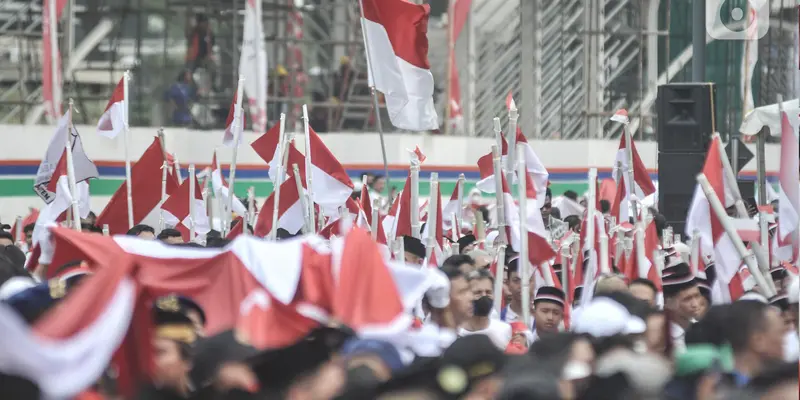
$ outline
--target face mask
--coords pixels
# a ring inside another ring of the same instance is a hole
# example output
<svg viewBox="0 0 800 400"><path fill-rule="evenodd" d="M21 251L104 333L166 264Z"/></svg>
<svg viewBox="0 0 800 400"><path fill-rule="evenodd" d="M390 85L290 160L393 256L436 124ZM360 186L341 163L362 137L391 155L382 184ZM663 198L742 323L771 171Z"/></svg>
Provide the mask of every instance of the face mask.
<svg viewBox="0 0 800 400"><path fill-rule="evenodd" d="M485 317L490 314L493 304L493 299L488 296L483 296L473 301L474 309L474 316Z"/></svg>

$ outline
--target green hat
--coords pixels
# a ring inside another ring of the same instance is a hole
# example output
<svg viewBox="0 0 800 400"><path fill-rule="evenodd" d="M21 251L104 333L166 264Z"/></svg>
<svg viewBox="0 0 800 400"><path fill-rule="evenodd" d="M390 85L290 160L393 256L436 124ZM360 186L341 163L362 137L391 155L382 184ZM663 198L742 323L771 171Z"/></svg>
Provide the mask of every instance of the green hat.
<svg viewBox="0 0 800 400"><path fill-rule="evenodd" d="M711 369L717 369L722 372L729 372L733 370L734 366L733 352L729 345L719 347L708 344L698 344L687 346L685 351L678 354L675 359L675 376L685 376Z"/></svg>

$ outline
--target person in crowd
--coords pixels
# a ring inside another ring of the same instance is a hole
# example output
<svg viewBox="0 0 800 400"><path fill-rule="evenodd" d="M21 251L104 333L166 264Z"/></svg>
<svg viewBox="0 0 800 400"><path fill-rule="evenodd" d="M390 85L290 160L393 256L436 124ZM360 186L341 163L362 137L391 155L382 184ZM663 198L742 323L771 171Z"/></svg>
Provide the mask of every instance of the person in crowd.
<svg viewBox="0 0 800 400"><path fill-rule="evenodd" d="M188 69L193 73L197 68L202 67L208 68L214 65L214 52L213 47L215 44L215 35L210 27L208 17L204 14L197 14L194 19L194 24L187 24L186 36L187 40L186 64Z"/></svg>
<svg viewBox="0 0 800 400"><path fill-rule="evenodd" d="M531 345L529 355L533 360L537 370L554 372L554 377L559 383L562 398L577 398L583 391L591 374L595 356L590 340L584 336L569 332L557 333L537 341Z"/></svg>
<svg viewBox="0 0 800 400"><path fill-rule="evenodd" d="M409 264L420 265L425 258L426 254L426 249L420 239L415 238L411 236L403 236L404 252L404 261Z"/></svg>
<svg viewBox="0 0 800 400"><path fill-rule="evenodd" d="M747 388L761 400L773 400L796 399L800 390L798 383L798 377L800 373L797 362L786 362L774 365L767 368L760 374L752 379Z"/></svg>
<svg viewBox="0 0 800 400"><path fill-rule="evenodd" d="M581 224L582 221L580 217L576 215L571 215L564 218L564 223L565 221L568 225L568 229L573 232L577 234L581 233L580 232L580 228Z"/></svg>
<svg viewBox="0 0 800 400"><path fill-rule="evenodd" d="M533 301L534 307L533 313L534 325L533 335L536 342L540 337L544 337L558 332L564 316L565 298L563 291L557 288L549 286L543 286L537 291Z"/></svg>
<svg viewBox="0 0 800 400"><path fill-rule="evenodd" d="M0 246L10 246L14 245L14 239L11 233L7 231L3 230L0 230Z"/></svg>
<svg viewBox="0 0 800 400"><path fill-rule="evenodd" d="M167 244L181 244L185 243L179 230L168 228L163 230L157 235L156 239L157 239Z"/></svg>
<svg viewBox="0 0 800 400"><path fill-rule="evenodd" d="M509 323L522 320L523 307L522 300L522 280L518 268L518 256L512 256L507 264L506 270L508 286L511 299L507 306L502 309L500 315L500 320ZM531 307L531 305L527 305L527 307Z"/></svg>
<svg viewBox="0 0 800 400"><path fill-rule="evenodd" d="M509 324L494 318L490 318L494 301L493 288L494 279L488 270L484 269L480 269L474 271L468 275L471 289L473 294L473 315L463 324L459 330L459 336L465 336L475 334L484 334L490 337L497 347L502 350L506 349L512 337L512 330Z"/></svg>
<svg viewBox="0 0 800 400"><path fill-rule="evenodd" d="M697 400L714 399L718 392L718 387L723 378L723 374L730 373L734 366L733 353L729 346L718 346L711 344L692 344L687 346L685 351L678 353L675 357L675 372L672 379L665 388L664 394L665 400Z"/></svg>
<svg viewBox="0 0 800 400"><path fill-rule="evenodd" d="M614 274L602 274L598 277L594 292L595 296L603 294L611 293L616 292L628 292L628 286L622 276Z"/></svg>
<svg viewBox="0 0 800 400"><path fill-rule="evenodd" d="M602 199L599 202L600 206L600 210L603 215L605 216L609 215L611 208L611 204L608 200Z"/></svg>
<svg viewBox="0 0 800 400"><path fill-rule="evenodd" d="M489 269L493 261L493 259L489 253L483 250L478 249L474 249L468 253L465 253L473 259L475 263L476 269Z"/></svg>
<svg viewBox="0 0 800 400"><path fill-rule="evenodd" d="M783 354L784 323L779 311L775 308L758 301L743 300L732 303L727 314L726 327L727 336L734 353L735 367L734 375L737 385L744 386L754 377L765 371L767 367L782 360Z"/></svg>
<svg viewBox="0 0 800 400"><path fill-rule="evenodd" d="M152 240L156 238L155 233L155 229L148 225L143 224L139 224L129 229L126 234L130 236L135 236L139 238L148 240Z"/></svg>
<svg viewBox="0 0 800 400"><path fill-rule="evenodd" d="M664 298L664 308L668 313L670 320L670 328L674 349L679 350L685 349L684 337L687 328L701 316L703 299L698 288L697 283L688 265L683 262L666 271L662 283ZM671 275L666 276L667 272Z"/></svg>
<svg viewBox="0 0 800 400"><path fill-rule="evenodd" d="M572 307L575 308L579 307L580 305L583 289L583 285L579 285L574 288L573 293L573 298Z"/></svg>
<svg viewBox="0 0 800 400"><path fill-rule="evenodd" d="M190 126L193 120L191 111L191 107L196 96L192 73L188 68L180 72L175 82L172 83L165 94L165 99L168 103L168 107L171 123L175 126Z"/></svg>
<svg viewBox="0 0 800 400"><path fill-rule="evenodd" d="M656 307L657 288L653 282L647 279L641 278L637 278L630 283L628 289L633 296L647 302L652 307Z"/></svg>
<svg viewBox="0 0 800 400"><path fill-rule="evenodd" d="M460 255L454 255L449 257L442 262L442 267L451 267L458 268L465 276L469 276L475 269L475 264L473 259L466 255L462 254Z"/></svg>
<svg viewBox="0 0 800 400"><path fill-rule="evenodd" d="M452 321L448 324L442 326L451 326L456 329L461 326L473 316L474 307L473 302L473 294L467 276L462 272L460 268L449 266L440 268L440 269L448 278L450 282L450 300L446 311Z"/></svg>
<svg viewBox="0 0 800 400"><path fill-rule="evenodd" d="M471 234L467 234L459 238L457 242L459 246L459 254L467 254L474 250L477 243L477 240L475 236Z"/></svg>
<svg viewBox="0 0 800 400"><path fill-rule="evenodd" d="M34 248L33 247L33 242L32 244L33 236L33 232L35 227L35 223L31 223L29 224L24 226L23 229L23 233L25 236L25 241L28 251L29 251Z"/></svg>

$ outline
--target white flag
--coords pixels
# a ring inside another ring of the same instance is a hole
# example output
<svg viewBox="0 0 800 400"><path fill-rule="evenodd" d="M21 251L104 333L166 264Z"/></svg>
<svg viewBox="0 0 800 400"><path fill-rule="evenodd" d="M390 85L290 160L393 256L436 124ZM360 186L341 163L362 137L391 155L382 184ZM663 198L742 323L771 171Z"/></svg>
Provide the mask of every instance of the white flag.
<svg viewBox="0 0 800 400"><path fill-rule="evenodd" d="M260 133L266 131L267 117L267 59L266 46L261 19L261 1L247 0L245 13L242 46L239 65L240 69L239 74L244 76L245 81L250 83L243 88L247 99L254 132Z"/></svg>
<svg viewBox="0 0 800 400"><path fill-rule="evenodd" d="M34 191L49 205L55 197L55 193L48 191L47 186L60 159L65 148L70 118L70 113L68 110L59 120L56 130L49 144L45 155L38 169L34 184ZM71 134L73 163L74 163L75 181L80 182L92 178L97 178L99 174L95 165L87 156L82 146L82 142L77 130L73 127Z"/></svg>

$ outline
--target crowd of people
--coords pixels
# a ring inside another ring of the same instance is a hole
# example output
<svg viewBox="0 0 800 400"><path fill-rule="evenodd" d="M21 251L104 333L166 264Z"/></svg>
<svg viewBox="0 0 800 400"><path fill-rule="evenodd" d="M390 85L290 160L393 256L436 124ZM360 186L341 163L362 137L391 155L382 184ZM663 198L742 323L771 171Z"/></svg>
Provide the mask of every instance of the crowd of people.
<svg viewBox="0 0 800 400"><path fill-rule="evenodd" d="M783 400L798 398L798 296L799 278L782 267L770 271L780 294L768 300L755 289L730 304L712 304L709 283L713 278L713 266L702 279L693 274L684 244L666 248L661 290L650 279L628 279L613 265L613 272L599 277L588 302L583 300L583 286L574 287L571 297L556 286L524 285L517 254L509 250L498 275L491 249L468 230L457 240L458 252L447 257L435 272L444 284L428 290L414 309L414 343L360 336L346 325L333 323L316 327L301 341L281 348L256 349L234 329L207 333L205 311L195 300L179 292L160 297L150 305L155 328L151 348L139 349L143 354L152 352L156 372L150 381L139 383L134 399L547 399L638 399L679 400L744 399ZM93 273L80 259L49 269L25 270L34 225L22 228L27 241L15 240L7 225L0 235L0 300L32 326ZM0 390L7 399L36 399L40 395L36 384L27 379L5 373L0 356ZM196 243L185 243L180 231L136 224L127 234L143 240L159 240L171 246L204 247ZM77 399L123 399L116 389L112 367ZM419 238L403 236L405 262L420 265L427 252ZM230 243L214 230L206 236L205 247L220 248ZM384 190L385 178L372 176L367 180L376 195ZM103 233L95 226L92 213L83 223L83 231L90 234ZM502 308L495 307L495 279L502 279ZM278 240L289 240L298 235L279 228ZM560 213L547 198L548 218ZM523 290L530 287L530 304L523 304ZM571 230L580 229L579 223L568 222ZM530 312L531 324L525 324L525 313ZM560 264L553 264L560 279Z"/></svg>

